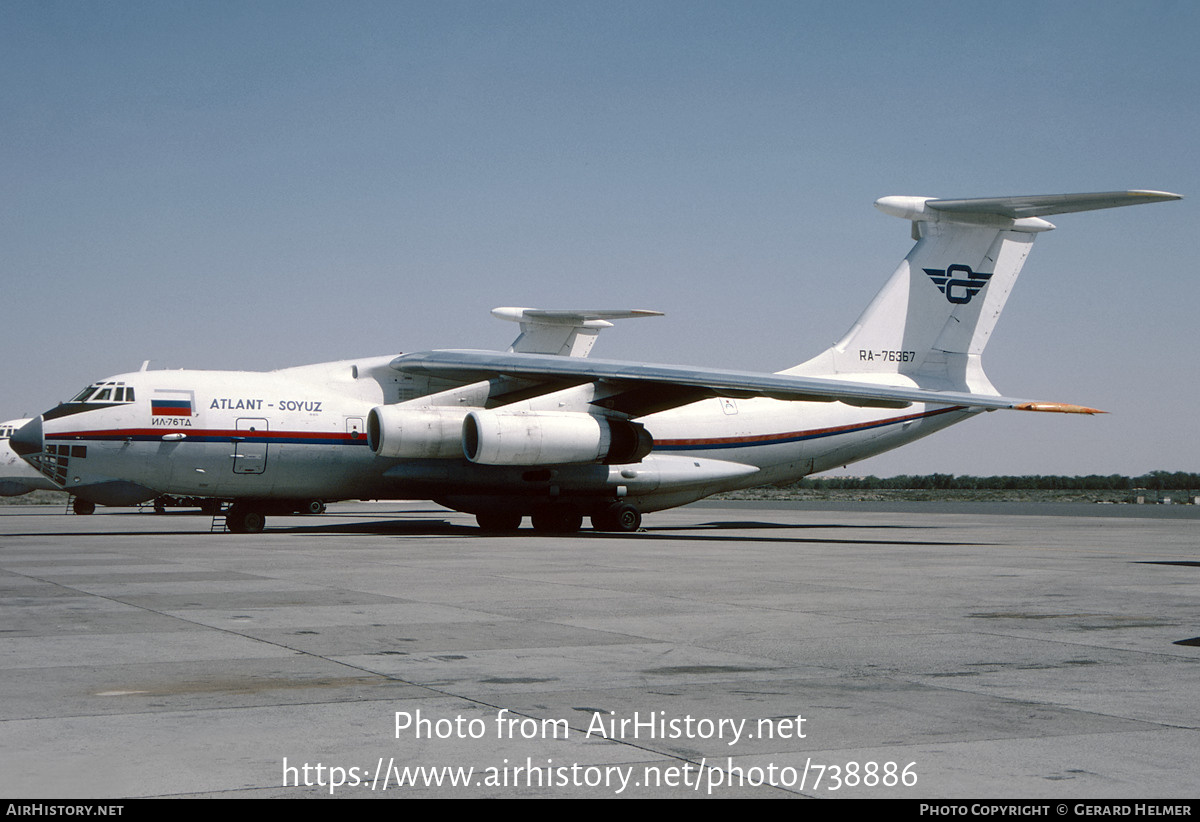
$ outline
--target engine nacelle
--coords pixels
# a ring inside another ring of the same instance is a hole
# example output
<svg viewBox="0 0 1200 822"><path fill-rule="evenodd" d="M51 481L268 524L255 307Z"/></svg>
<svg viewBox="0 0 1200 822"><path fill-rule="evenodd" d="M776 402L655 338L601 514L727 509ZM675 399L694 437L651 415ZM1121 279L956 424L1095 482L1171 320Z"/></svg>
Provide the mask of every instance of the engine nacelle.
<svg viewBox="0 0 1200 822"><path fill-rule="evenodd" d="M545 465L590 463L623 464L639 462L653 447L652 437L640 423L575 412L508 413L488 411L471 411L462 422L462 451L471 462L489 465Z"/></svg>
<svg viewBox="0 0 1200 822"><path fill-rule="evenodd" d="M462 457L462 421L466 415L466 409L432 407L416 408L393 405L376 406L369 412L367 424L368 445L376 455L383 457L449 459Z"/></svg>

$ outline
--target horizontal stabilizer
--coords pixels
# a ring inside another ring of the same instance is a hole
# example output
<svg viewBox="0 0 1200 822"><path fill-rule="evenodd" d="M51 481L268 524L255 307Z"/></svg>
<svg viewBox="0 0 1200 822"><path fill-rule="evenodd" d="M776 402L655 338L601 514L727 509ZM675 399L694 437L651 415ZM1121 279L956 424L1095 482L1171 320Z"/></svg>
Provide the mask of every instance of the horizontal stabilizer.
<svg viewBox="0 0 1200 822"><path fill-rule="evenodd" d="M943 199L928 201L927 206L938 211L957 213L993 214L1015 219L1094 210L1181 199L1180 195L1165 192L1140 190L1056 195L1044 195L992 198L958 199Z"/></svg>
<svg viewBox="0 0 1200 822"><path fill-rule="evenodd" d="M891 196L880 198L874 205L886 213L916 222L957 222L979 225L1007 226L1019 230L1038 232L1053 229L1053 224L1037 218L1051 215L1104 209L1182 199L1181 195L1164 192L1144 190L1110 192L961 199L945 199L911 196Z"/></svg>

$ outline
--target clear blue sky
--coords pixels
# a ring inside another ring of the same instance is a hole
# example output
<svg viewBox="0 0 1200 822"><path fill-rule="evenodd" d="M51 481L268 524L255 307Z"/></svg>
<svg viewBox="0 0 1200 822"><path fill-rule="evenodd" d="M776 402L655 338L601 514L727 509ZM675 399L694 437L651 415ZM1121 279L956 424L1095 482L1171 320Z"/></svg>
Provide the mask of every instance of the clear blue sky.
<svg viewBox="0 0 1200 822"><path fill-rule="evenodd" d="M820 3L792 2L69 2L0 0L0 274L5 296L2 418L40 412L97 378L139 367L257 369L437 347L505 348L517 329L488 316L494 305L654 308L667 318L624 322L602 336L597 356L775 371L806 359L839 337L907 251L909 226L870 207L883 194L959 197L1150 188L1192 195L1182 202L1055 218L1059 229L1039 239L983 361L1004 394L1087 404L1114 412L1100 419L997 413L850 469L850 473L1136 473L1153 469L1200 471L1194 416L1200 396L1195 239L1200 191L1200 5L1193 2Z"/></svg>

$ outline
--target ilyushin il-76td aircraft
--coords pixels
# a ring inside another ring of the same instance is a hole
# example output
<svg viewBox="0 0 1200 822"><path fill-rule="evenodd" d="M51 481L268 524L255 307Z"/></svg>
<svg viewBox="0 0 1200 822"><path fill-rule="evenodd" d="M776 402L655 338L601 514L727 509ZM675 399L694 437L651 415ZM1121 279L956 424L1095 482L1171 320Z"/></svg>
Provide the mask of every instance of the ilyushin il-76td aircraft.
<svg viewBox="0 0 1200 822"><path fill-rule="evenodd" d="M1180 199L1155 190L1105 193L969 199L890 196L876 201L878 209L911 222L914 247L841 341L807 361L776 374L589 359L597 334L613 320L657 315L647 310L550 310L498 307L493 315L520 323L520 333L508 351L439 350L295 367L270 372L138 371L101 380L21 427L10 445L58 486L93 504L127 505L166 494L220 500L229 531L261 532L268 514L321 510L326 501L353 499L427 499L474 516L485 531L514 531L528 515L537 531L574 532L587 516L597 531L636 531L644 513L686 504L718 492L796 479L887 451L985 411L1004 409L1091 414L1094 408L1001 396L985 375L980 358L1036 236L1054 227L1048 215Z"/></svg>
<svg viewBox="0 0 1200 822"><path fill-rule="evenodd" d="M0 422L0 496L18 496L37 490L58 490L57 486L32 466L18 456L10 447L8 440L15 431L29 422L28 418Z"/></svg>

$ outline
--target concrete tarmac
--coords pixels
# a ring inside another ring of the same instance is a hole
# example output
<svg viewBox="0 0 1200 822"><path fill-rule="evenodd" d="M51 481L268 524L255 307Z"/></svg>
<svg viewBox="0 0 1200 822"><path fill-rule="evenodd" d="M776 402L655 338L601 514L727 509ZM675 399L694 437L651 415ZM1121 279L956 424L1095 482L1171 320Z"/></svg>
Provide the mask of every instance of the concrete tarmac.
<svg viewBox="0 0 1200 822"><path fill-rule="evenodd" d="M337 504L321 517L271 518L264 535L209 534L209 517L106 509L85 518L42 507L0 507L0 795L7 797L621 797L1194 798L1200 793L1200 528L1195 518L1138 518L1133 507L1045 512L1015 504L1000 513L948 508L834 510L815 505L712 502L647 516L637 535L481 536L471 518L424 503Z"/></svg>

